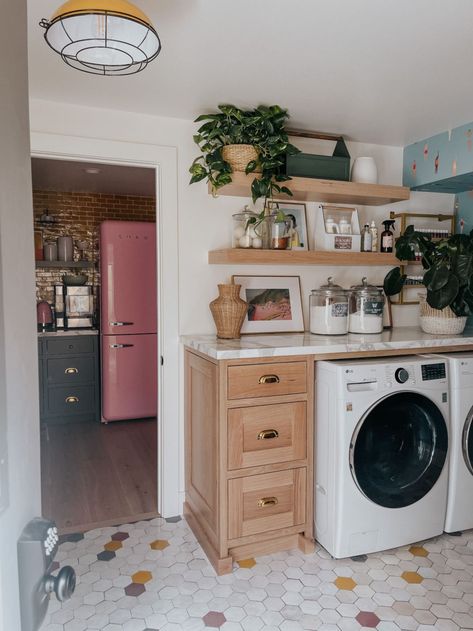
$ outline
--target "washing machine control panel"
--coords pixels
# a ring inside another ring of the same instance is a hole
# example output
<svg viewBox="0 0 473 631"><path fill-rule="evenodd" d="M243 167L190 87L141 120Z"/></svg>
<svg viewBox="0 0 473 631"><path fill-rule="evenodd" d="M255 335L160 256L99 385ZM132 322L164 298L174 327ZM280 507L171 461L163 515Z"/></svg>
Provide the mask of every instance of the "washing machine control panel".
<svg viewBox="0 0 473 631"><path fill-rule="evenodd" d="M442 362L443 363L422 364L421 369L422 381L428 381L446 379L446 364Z"/></svg>
<svg viewBox="0 0 473 631"><path fill-rule="evenodd" d="M409 372L404 368L397 368L395 372L395 378L398 383L403 384L407 382L409 378Z"/></svg>

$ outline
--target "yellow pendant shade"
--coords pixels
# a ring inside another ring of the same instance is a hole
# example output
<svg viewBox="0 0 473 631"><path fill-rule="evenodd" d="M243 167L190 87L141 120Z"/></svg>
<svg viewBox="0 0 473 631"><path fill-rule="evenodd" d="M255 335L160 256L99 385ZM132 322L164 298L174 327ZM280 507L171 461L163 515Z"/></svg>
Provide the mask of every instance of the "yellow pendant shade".
<svg viewBox="0 0 473 631"><path fill-rule="evenodd" d="M134 74L144 69L148 63L157 57L161 49L160 39L149 18L139 9L127 0L69 0L58 8L50 20L43 19L40 24L45 30L44 36L47 43L69 66L90 74L116 76Z"/></svg>
<svg viewBox="0 0 473 631"><path fill-rule="evenodd" d="M118 15L125 15L129 17L137 19L151 26L153 26L149 18L141 10L131 3L126 0L68 0L56 10L51 18L51 22L58 18L71 13L77 14L84 13L84 14L107 13Z"/></svg>

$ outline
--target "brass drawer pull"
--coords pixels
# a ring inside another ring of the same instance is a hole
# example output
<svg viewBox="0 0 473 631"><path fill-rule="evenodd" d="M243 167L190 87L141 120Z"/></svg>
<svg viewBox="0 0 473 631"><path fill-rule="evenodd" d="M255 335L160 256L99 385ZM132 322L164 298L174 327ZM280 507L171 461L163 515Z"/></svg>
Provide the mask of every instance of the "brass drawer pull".
<svg viewBox="0 0 473 631"><path fill-rule="evenodd" d="M265 497L258 500L258 507L263 508L267 506L274 506L278 504L278 502L277 498L273 496L274 497Z"/></svg>
<svg viewBox="0 0 473 631"><path fill-rule="evenodd" d="M278 438L279 434L277 430L273 429L268 429L266 430L262 430L258 435L258 440L265 440Z"/></svg>
<svg viewBox="0 0 473 631"><path fill-rule="evenodd" d="M79 398L75 396L68 396L67 398L66 396L65 402L70 404L74 403L78 403L79 402Z"/></svg>
<svg viewBox="0 0 473 631"><path fill-rule="evenodd" d="M79 370L77 368L73 367L68 367L70 368L66 368L64 372L66 373L64 374L75 374L79 373Z"/></svg>
<svg viewBox="0 0 473 631"><path fill-rule="evenodd" d="M259 384L264 384L277 383L281 382L278 376L274 374L267 374L269 375L264 375L260 377L259 382Z"/></svg>

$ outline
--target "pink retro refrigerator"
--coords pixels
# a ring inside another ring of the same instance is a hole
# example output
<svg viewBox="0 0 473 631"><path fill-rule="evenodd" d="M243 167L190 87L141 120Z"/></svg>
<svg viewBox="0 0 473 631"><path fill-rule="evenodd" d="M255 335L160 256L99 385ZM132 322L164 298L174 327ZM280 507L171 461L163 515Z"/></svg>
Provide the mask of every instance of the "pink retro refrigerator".
<svg viewBox="0 0 473 631"><path fill-rule="evenodd" d="M156 225L150 222L116 221L104 221L100 227L101 311L101 330L102 422L153 417L157 416L157 290L156 267Z"/></svg>

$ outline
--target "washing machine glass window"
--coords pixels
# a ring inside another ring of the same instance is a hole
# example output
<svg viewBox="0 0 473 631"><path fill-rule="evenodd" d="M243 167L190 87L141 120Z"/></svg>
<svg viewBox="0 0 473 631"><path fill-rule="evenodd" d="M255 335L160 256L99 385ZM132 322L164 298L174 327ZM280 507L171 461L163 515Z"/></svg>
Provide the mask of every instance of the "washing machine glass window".
<svg viewBox="0 0 473 631"><path fill-rule="evenodd" d="M466 465L469 471L473 474L473 406L469 412L465 422L463 433L463 454Z"/></svg>
<svg viewBox="0 0 473 631"><path fill-rule="evenodd" d="M438 407L428 398L420 394L412 392L398 392L379 401L365 414L358 424L352 437L350 448L350 467L355 482L366 497L378 505L389 508L399 508L411 505L423 498L433 487L439 478L446 460L448 445L448 433L444 417Z"/></svg>

